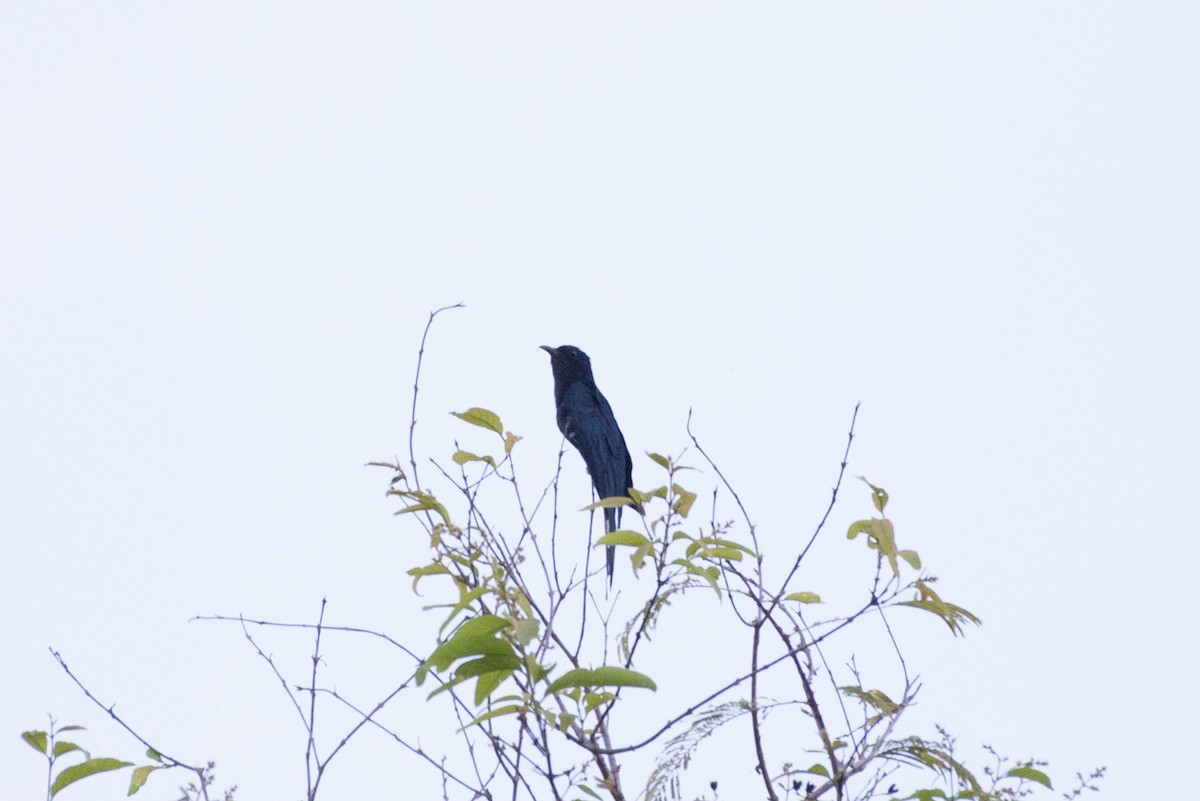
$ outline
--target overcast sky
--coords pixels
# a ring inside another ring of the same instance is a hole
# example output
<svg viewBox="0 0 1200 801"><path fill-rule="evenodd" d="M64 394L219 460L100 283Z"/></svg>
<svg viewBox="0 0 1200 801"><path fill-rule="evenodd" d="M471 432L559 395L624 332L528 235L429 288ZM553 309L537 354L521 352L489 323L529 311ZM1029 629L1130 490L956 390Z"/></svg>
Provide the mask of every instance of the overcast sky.
<svg viewBox="0 0 1200 801"><path fill-rule="evenodd" d="M1074 771L1109 765L1103 798L1170 798L1195 777L1196 537L1200 264L1200 12L1193 2L478 4L447 3L7 2L0 6L0 588L4 673L0 701L0 797L37 798L44 768L17 736L46 718L87 725L97 755L135 756L140 750L85 700L48 655L56 647L91 688L167 753L216 763L243 801L301 797L303 738L285 696L235 626L187 621L203 613L311 621L325 596L328 621L408 633L421 613L403 571L428 559L423 539L383 495L387 475L362 464L404 453L417 345L430 309L465 301L436 322L426 354L417 447L443 459L476 436L444 413L477 404L496 410L515 433L530 487L550 479L559 447L545 344L583 347L636 455L634 479L655 480L644 451L682 451L687 417L753 512L770 553L806 537L824 509L856 401L863 403L849 470L888 488L901 544L919 550L945 596L978 614L986 625L955 641L933 617L906 623L909 661L926 683L913 724L945 723L971 758L982 741L1016 757L1040 756L1065 790ZM437 781L387 740L366 738L328 777L327 798L382 797L381 783ZM389 651L330 642L331 683L368 694L411 668ZM870 557L843 541L846 524L871 512L864 488L851 483L814 558ZM264 646L302 678L308 640L264 634ZM79 801L123 793L125 775L68 790ZM563 460L578 492L566 511L588 502L580 459ZM142 793L169 799L179 777L160 776ZM748 777L742 764L719 775L730 794ZM432 738L442 715L410 721ZM814 565L812 590L839 590Z"/></svg>

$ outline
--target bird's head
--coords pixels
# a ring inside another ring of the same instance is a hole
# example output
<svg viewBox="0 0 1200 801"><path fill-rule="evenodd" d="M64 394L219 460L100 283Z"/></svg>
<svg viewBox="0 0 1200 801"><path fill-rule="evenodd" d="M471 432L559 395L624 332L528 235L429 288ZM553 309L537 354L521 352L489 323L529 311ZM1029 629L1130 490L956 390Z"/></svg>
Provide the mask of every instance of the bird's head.
<svg viewBox="0 0 1200 801"><path fill-rule="evenodd" d="M552 371L556 379L563 380L583 379L592 380L592 372L590 360L586 353L574 346L568 345L564 345L557 347L539 346L550 354Z"/></svg>

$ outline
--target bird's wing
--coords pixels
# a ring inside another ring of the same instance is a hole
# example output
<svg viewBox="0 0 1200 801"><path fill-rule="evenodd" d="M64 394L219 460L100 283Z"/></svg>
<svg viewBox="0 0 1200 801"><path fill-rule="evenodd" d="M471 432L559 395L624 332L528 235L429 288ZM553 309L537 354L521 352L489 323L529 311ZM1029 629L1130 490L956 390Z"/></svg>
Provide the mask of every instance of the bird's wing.
<svg viewBox="0 0 1200 801"><path fill-rule="evenodd" d="M615 495L625 495L632 486L632 460L622 433L616 422L613 412L606 398L597 389L597 394L602 411L611 422L610 441L614 454L613 469L617 474L614 478L616 482L614 486L619 488Z"/></svg>
<svg viewBox="0 0 1200 801"><path fill-rule="evenodd" d="M598 494L602 497L620 496L627 494L630 458L622 435L607 401L594 385L576 381L565 393L560 408L560 427L566 437L582 455Z"/></svg>

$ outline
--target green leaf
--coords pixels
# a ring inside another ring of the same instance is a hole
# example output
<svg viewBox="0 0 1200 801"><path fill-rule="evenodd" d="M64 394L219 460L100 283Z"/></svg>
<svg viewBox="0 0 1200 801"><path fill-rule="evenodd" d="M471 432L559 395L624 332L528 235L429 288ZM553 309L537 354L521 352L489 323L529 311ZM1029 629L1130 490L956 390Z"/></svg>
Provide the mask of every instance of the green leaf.
<svg viewBox="0 0 1200 801"><path fill-rule="evenodd" d="M425 576L438 575L445 575L450 573L449 569L443 565L438 563L434 563L427 566L414 568L407 571L407 575L414 576L413 587L414 594L416 593L419 580Z"/></svg>
<svg viewBox="0 0 1200 801"><path fill-rule="evenodd" d="M921 566L920 558L917 552L913 550L902 550L898 552L898 556L903 559L915 570L920 570Z"/></svg>
<svg viewBox="0 0 1200 801"><path fill-rule="evenodd" d="M633 501L633 506L641 513L645 504L657 496L642 492L636 488L630 487L628 491L630 497Z"/></svg>
<svg viewBox="0 0 1200 801"><path fill-rule="evenodd" d="M649 690L657 690L658 686L649 676L626 668L605 665L594 669L578 668L567 671L552 682L546 691L554 693L569 687L643 687Z"/></svg>
<svg viewBox="0 0 1200 801"><path fill-rule="evenodd" d="M888 501L888 495L885 490L872 484L863 476L857 477L868 485L872 491L872 500L877 510L882 513Z"/></svg>
<svg viewBox="0 0 1200 801"><path fill-rule="evenodd" d="M673 560L672 564L682 566L689 574L705 580L710 584L719 599L723 597L719 586L717 580L720 575L720 571L718 567L714 565L702 568L689 560L680 558Z"/></svg>
<svg viewBox="0 0 1200 801"><path fill-rule="evenodd" d="M519 666L514 648L507 640L494 636L507 625L509 621L494 615L482 615L467 620L455 630L450 639L440 645L418 669L416 676L417 684L422 685L430 668L444 673L455 661L474 656L494 656L505 657L514 661L509 667ZM473 594L483 588L478 588L467 595Z"/></svg>
<svg viewBox="0 0 1200 801"><path fill-rule="evenodd" d="M464 662L455 669L455 678L466 679L480 676L491 673L504 673L506 677L522 665L521 660L514 655L508 654L491 654Z"/></svg>
<svg viewBox="0 0 1200 801"><path fill-rule="evenodd" d="M899 570L897 560L898 552L895 541L894 528L892 522L886 518L872 518L857 521L850 526L847 533L848 539L853 539L860 533L867 532L867 544L869 548L880 551L881 556L886 557L894 574L899 577ZM909 552L915 557L915 552Z"/></svg>
<svg viewBox="0 0 1200 801"><path fill-rule="evenodd" d="M629 497L623 496L615 496L602 499L582 508L581 511L589 511L601 508L613 509L617 508L633 506L633 502Z"/></svg>
<svg viewBox="0 0 1200 801"><path fill-rule="evenodd" d="M595 692L597 691L589 691L584 696L583 702L585 712L589 714L604 705L615 701L616 697L614 693L607 691Z"/></svg>
<svg viewBox="0 0 1200 801"><path fill-rule="evenodd" d="M129 789L126 795L133 795L145 784L150 774L162 766L149 765L151 766L142 766L135 768L131 777Z"/></svg>
<svg viewBox="0 0 1200 801"><path fill-rule="evenodd" d="M461 678L453 678L444 682L427 696L427 700L430 700L442 693L450 690L467 681L467 679ZM419 687L424 682L424 674L421 672L427 670L427 665L422 665L417 670L417 683Z"/></svg>
<svg viewBox="0 0 1200 801"><path fill-rule="evenodd" d="M80 731L85 730L85 727L78 725L67 725L56 729L56 732L59 733L70 731Z"/></svg>
<svg viewBox="0 0 1200 801"><path fill-rule="evenodd" d="M436 497L430 493L422 491L412 491L390 490L388 494L394 494L415 502L410 505L392 514L397 515L422 511L432 511L437 513L448 528L454 528L447 511L441 503L437 501Z"/></svg>
<svg viewBox="0 0 1200 801"><path fill-rule="evenodd" d="M51 786L51 796L55 795L65 787L75 782L92 775L131 766L132 763L110 758L95 758L67 768L60 772Z"/></svg>
<svg viewBox="0 0 1200 801"><path fill-rule="evenodd" d="M445 671L456 661L470 656L485 655L508 656L515 655L512 646L507 641L489 636L475 636L473 637L456 637L438 647L426 661L426 665L440 671Z"/></svg>
<svg viewBox="0 0 1200 801"><path fill-rule="evenodd" d="M481 461L490 465L493 469L496 468L496 462L490 455L480 456L462 450L458 450L453 454L452 459L457 465L461 466L469 462Z"/></svg>
<svg viewBox="0 0 1200 801"><path fill-rule="evenodd" d="M869 530L871 521L869 520L859 520L852 523L848 529L847 534L847 539L854 539L860 533Z"/></svg>
<svg viewBox="0 0 1200 801"><path fill-rule="evenodd" d="M644 504L655 498L666 500L668 495L668 489L665 485L657 488L649 492L644 492L634 489L632 494L639 504Z"/></svg>
<svg viewBox="0 0 1200 801"><path fill-rule="evenodd" d="M524 618L512 621L513 634L519 644L524 648L537 637L540 629L540 622L534 618Z"/></svg>
<svg viewBox="0 0 1200 801"><path fill-rule="evenodd" d="M476 706L481 705L501 683L513 674L514 670L507 670L505 671L495 671L488 673L482 674L477 678L474 700Z"/></svg>
<svg viewBox="0 0 1200 801"><path fill-rule="evenodd" d="M944 791L940 789L922 789L914 792L912 797L918 801L934 801L934 799L946 799L947 797Z"/></svg>
<svg viewBox="0 0 1200 801"><path fill-rule="evenodd" d="M543 681L553 669L555 665L551 663L548 665L543 665L537 661L536 654L530 653L525 654L525 669L534 683Z"/></svg>
<svg viewBox="0 0 1200 801"><path fill-rule="evenodd" d="M162 755L153 748L148 748L146 754L147 757L156 761L160 762L164 761Z"/></svg>
<svg viewBox="0 0 1200 801"><path fill-rule="evenodd" d="M647 456L664 469L670 471L671 467L670 462L668 458L656 453L647 452Z"/></svg>
<svg viewBox="0 0 1200 801"><path fill-rule="evenodd" d="M674 505L674 510L682 517L686 518L692 506L697 498L697 494L686 490L677 484L672 484L672 491L677 495Z"/></svg>
<svg viewBox="0 0 1200 801"><path fill-rule="evenodd" d="M523 705L507 705L509 706L500 707L487 712L475 718L466 725L476 725L490 719L506 715L515 714L525 711L526 707Z"/></svg>
<svg viewBox="0 0 1200 801"><path fill-rule="evenodd" d="M757 553L751 549L741 544L731 540L719 538L706 538L706 540L726 548L735 548L752 557L757 558Z"/></svg>
<svg viewBox="0 0 1200 801"><path fill-rule="evenodd" d="M501 631L509 625L507 620L499 616L486 614L474 617L465 621L455 632L453 637L468 637L494 634Z"/></svg>
<svg viewBox="0 0 1200 801"><path fill-rule="evenodd" d="M54 744L54 754L56 757L74 751L83 751L83 749L77 744L66 741L59 741Z"/></svg>
<svg viewBox="0 0 1200 801"><path fill-rule="evenodd" d="M47 754L48 740L48 734L44 731L34 730L22 732L21 738L32 747L44 755Z"/></svg>
<svg viewBox="0 0 1200 801"><path fill-rule="evenodd" d="M656 684L650 677L632 670L615 666L602 666L591 671L595 683L589 686L596 686L619 687L623 686L644 688L654 691L658 690Z"/></svg>
<svg viewBox="0 0 1200 801"><path fill-rule="evenodd" d="M651 544L646 536L638 532L630 530L617 530L604 535L597 540L595 544L597 546L617 545L637 547L641 547Z"/></svg>
<svg viewBox="0 0 1200 801"><path fill-rule="evenodd" d="M742 560L743 556L743 550L738 548L722 547L706 547L698 553L700 557L711 560L723 560L737 562Z"/></svg>
<svg viewBox="0 0 1200 801"><path fill-rule="evenodd" d="M816 763L806 770L801 772L819 775L828 778L830 777L828 770L825 766L819 763Z"/></svg>
<svg viewBox="0 0 1200 801"><path fill-rule="evenodd" d="M1021 766L1010 769L1006 774L1008 776L1028 780L1041 784L1047 788L1052 790L1051 781L1047 774L1030 766Z"/></svg>
<svg viewBox="0 0 1200 801"><path fill-rule="evenodd" d="M499 417L494 413L488 410L477 407L472 407L464 412L451 412L452 415L468 423L494 431L497 434L503 436L503 427Z"/></svg>
<svg viewBox="0 0 1200 801"><path fill-rule="evenodd" d="M459 614L469 609L474 602L478 600L489 592L488 587L484 586L475 587L474 589L468 590L465 584L457 583L460 593L460 598L451 611L439 629L439 635L446 630Z"/></svg>
<svg viewBox="0 0 1200 801"><path fill-rule="evenodd" d="M807 591L802 591L789 594L783 599L806 604L821 603L820 595Z"/></svg>
<svg viewBox="0 0 1200 801"><path fill-rule="evenodd" d="M956 636L963 631L963 623L970 622L981 626L981 620L966 609L945 601L933 590L925 580L919 579L912 584L918 593L915 600L898 602L898 604L925 610L939 616L948 626Z"/></svg>
<svg viewBox="0 0 1200 801"><path fill-rule="evenodd" d="M838 689L845 695L853 697L878 711L879 715L871 718L869 722L875 722L882 718L899 712L902 708L883 692L877 689L865 690L857 686L843 686Z"/></svg>

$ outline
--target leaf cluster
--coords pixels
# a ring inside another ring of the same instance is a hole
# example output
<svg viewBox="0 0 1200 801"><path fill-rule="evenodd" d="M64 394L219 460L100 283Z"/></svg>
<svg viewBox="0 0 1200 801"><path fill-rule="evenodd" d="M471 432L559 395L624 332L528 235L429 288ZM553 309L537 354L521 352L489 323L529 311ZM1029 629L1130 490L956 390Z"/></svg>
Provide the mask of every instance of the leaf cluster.
<svg viewBox="0 0 1200 801"><path fill-rule="evenodd" d="M86 731L82 725L58 725L52 717L48 730L29 730L22 733L21 737L28 745L47 759L47 799L52 799L69 786L90 777L133 766L127 793L129 797L142 789L153 772L180 766L153 749L148 747L145 755L151 763L135 767L133 762L110 757L96 757L77 742L61 739L64 733ZM210 763L206 772L200 776L201 788L196 788L197 796L207 798L207 788L212 780ZM60 768L56 776L54 772L62 757L81 757L82 761ZM225 793L225 801L233 801L233 789Z"/></svg>

